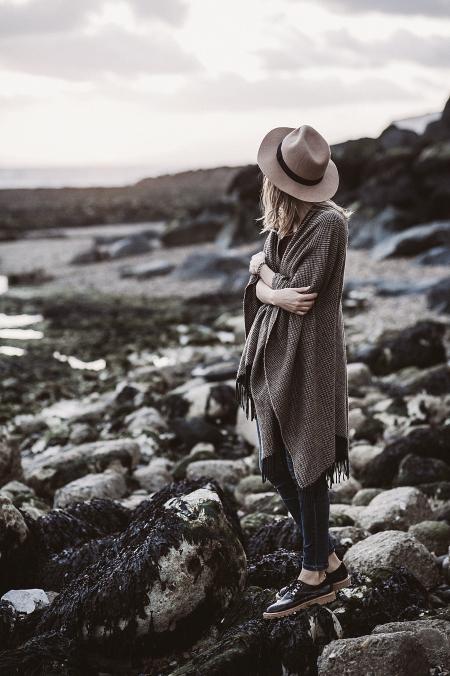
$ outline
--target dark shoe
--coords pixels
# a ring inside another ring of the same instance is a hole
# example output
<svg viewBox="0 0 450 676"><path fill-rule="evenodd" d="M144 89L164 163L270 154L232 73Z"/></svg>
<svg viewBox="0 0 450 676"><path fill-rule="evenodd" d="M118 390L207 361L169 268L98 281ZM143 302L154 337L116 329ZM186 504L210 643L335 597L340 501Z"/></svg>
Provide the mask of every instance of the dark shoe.
<svg viewBox="0 0 450 676"><path fill-rule="evenodd" d="M268 606L266 610L263 614L263 619L269 619L287 616L313 604L325 604L335 600L336 595L332 588L331 584L325 578L319 585L311 585L301 580L297 580L289 586L288 590L283 597L279 599L274 603Z"/></svg>
<svg viewBox="0 0 450 676"><path fill-rule="evenodd" d="M346 567L342 560L340 566L334 571L330 573L326 572L327 580L331 583L333 592L340 589L351 585L351 580ZM277 592L276 597L277 600L283 597L284 595L297 580L299 578L295 578L294 580L284 587L283 587Z"/></svg>
<svg viewBox="0 0 450 676"><path fill-rule="evenodd" d="M345 565L342 560L340 565L337 569L330 573L326 573L327 579L331 584L334 591L336 591L342 588L347 587L351 585L351 578Z"/></svg>

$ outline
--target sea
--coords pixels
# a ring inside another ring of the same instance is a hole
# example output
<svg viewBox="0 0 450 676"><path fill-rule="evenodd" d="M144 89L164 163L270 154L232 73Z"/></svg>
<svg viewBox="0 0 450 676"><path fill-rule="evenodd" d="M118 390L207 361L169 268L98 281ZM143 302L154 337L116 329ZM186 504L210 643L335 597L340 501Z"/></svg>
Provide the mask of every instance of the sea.
<svg viewBox="0 0 450 676"><path fill-rule="evenodd" d="M154 167L144 166L86 166L64 167L52 166L54 167L0 167L0 189L23 188L53 188L76 187L110 187L131 185L147 177L160 175L166 171L155 171Z"/></svg>

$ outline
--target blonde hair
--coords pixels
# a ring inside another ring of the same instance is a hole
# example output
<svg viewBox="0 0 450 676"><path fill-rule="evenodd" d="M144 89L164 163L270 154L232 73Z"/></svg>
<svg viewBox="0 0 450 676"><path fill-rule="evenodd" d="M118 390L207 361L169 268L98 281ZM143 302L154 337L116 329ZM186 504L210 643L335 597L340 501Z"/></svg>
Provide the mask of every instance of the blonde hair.
<svg viewBox="0 0 450 676"><path fill-rule="evenodd" d="M260 207L262 216L254 220L263 221L263 226L259 234L275 229L280 237L293 233L295 225L302 221L309 207L314 210L325 209L335 209L348 219L353 212L337 204L332 199L316 202L308 202L294 197L283 191L276 186L264 175L263 178L263 183L260 195Z"/></svg>

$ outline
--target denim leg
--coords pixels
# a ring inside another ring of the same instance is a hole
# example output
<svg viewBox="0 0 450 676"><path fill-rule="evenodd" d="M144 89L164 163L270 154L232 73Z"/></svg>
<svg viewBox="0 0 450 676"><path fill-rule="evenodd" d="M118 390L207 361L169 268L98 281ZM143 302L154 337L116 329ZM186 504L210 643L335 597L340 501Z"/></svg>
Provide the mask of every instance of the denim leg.
<svg viewBox="0 0 450 676"><path fill-rule="evenodd" d="M301 534L302 530L302 522L299 497L297 488L297 484L292 478L290 473L281 447L278 457L280 461L275 464L274 473L268 478L270 482L276 489L297 525ZM261 438L258 423L256 420L259 442L259 460L261 469Z"/></svg>
<svg viewBox="0 0 450 676"><path fill-rule="evenodd" d="M296 482L299 498L302 521L303 543L303 568L307 570L325 570L328 566L328 558L335 548L335 541L329 532L329 490L323 474L313 485L301 489ZM291 475L295 477L291 458L286 450L286 458Z"/></svg>

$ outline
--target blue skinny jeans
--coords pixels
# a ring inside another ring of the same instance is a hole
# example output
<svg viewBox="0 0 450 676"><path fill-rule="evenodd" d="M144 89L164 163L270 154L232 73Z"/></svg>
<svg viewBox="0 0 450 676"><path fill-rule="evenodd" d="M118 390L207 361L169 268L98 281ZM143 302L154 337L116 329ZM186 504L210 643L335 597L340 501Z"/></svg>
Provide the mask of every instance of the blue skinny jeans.
<svg viewBox="0 0 450 676"><path fill-rule="evenodd" d="M300 487L296 480L290 455L284 447L280 434L280 449L272 476L267 477L279 494L302 534L303 544L303 551L300 557L300 562L304 570L321 571L328 568L328 557L335 549L336 541L329 532L329 491L324 474L314 483L304 488ZM256 421L259 444L259 457L260 469L262 453L261 436L257 419Z"/></svg>

